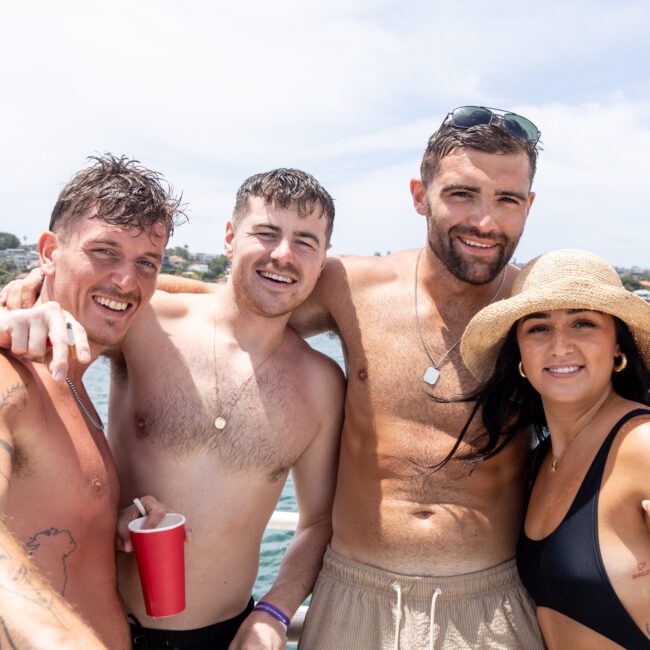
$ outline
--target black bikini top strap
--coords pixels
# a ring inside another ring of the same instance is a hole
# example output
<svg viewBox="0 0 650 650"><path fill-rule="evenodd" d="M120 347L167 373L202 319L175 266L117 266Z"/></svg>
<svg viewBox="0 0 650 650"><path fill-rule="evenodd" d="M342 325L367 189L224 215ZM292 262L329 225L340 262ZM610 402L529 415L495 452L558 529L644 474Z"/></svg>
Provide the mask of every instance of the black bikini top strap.
<svg viewBox="0 0 650 650"><path fill-rule="evenodd" d="M642 415L650 415L650 409L638 408L630 411L624 415L615 423L591 464L579 489L573 504L569 512L571 513L582 504L590 499L589 495L599 488L607 459L610 449L616 436L624 424L635 417Z"/></svg>

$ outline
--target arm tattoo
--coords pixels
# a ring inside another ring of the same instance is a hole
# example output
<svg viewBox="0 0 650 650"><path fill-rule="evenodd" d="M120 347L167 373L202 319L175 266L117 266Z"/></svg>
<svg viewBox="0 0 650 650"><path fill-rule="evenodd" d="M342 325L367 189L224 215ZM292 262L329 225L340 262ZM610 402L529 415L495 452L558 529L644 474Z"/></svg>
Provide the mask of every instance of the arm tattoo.
<svg viewBox="0 0 650 650"><path fill-rule="evenodd" d="M12 459L14 452L13 447L3 439L0 439L0 450L3 450L7 452ZM0 476L6 480L7 484L11 485L11 481L9 477L0 469ZM1 650L1 645L0 649Z"/></svg>
<svg viewBox="0 0 650 650"><path fill-rule="evenodd" d="M0 450L5 450L9 455L13 459L14 451L13 447L9 443L2 439L0 439ZM0 476L6 480L7 484L11 485L11 481L9 477L0 469ZM1 650L1 645L0 649Z"/></svg>
<svg viewBox="0 0 650 650"><path fill-rule="evenodd" d="M21 411L26 407L27 397L26 385L18 383L8 388L0 397L0 412L12 408L17 412Z"/></svg>
<svg viewBox="0 0 650 650"><path fill-rule="evenodd" d="M0 449L4 449L10 456L11 457L13 457L14 451L13 447L3 439L0 439Z"/></svg>
<svg viewBox="0 0 650 650"><path fill-rule="evenodd" d="M43 591L39 586L34 584L29 567L21 563L16 568L16 558L10 551L0 546L0 572L4 575L4 579L0 581L0 590L7 592L14 598L20 598L49 611L55 621L65 629L69 629L67 623L61 618L56 610L56 604L51 594Z"/></svg>
<svg viewBox="0 0 650 650"><path fill-rule="evenodd" d="M25 408L27 401L27 393L25 384L15 384L6 390L0 397L0 412L13 409L14 414L21 412ZM9 454L10 458L13 458L14 452L12 445L0 438L0 450ZM0 476L11 486L10 477L0 470Z"/></svg>

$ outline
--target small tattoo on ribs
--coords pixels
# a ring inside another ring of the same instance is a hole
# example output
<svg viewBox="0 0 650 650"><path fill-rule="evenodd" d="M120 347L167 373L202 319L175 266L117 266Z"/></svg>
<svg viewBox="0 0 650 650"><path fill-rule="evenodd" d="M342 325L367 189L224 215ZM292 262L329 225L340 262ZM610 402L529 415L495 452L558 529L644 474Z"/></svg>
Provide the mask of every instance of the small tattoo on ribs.
<svg viewBox="0 0 650 650"><path fill-rule="evenodd" d="M637 572L632 575L632 579L634 580L645 577L650 576L650 568L646 562L639 562L637 565Z"/></svg>

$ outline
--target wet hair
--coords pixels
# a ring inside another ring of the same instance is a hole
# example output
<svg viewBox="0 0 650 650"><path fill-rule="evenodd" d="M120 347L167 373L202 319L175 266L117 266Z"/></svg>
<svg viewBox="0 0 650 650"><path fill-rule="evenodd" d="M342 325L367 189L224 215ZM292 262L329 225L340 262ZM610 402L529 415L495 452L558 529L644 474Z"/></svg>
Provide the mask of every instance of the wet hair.
<svg viewBox="0 0 650 650"><path fill-rule="evenodd" d="M440 469L453 458L474 462L485 460L494 456L506 447L521 430L532 426L540 442L547 437L545 429L547 425L541 397L528 380L521 377L518 371L518 365L521 358L516 336L517 326L516 322L509 331L497 358L494 373L472 393L455 400L436 399L442 402L476 402L471 413L464 425L452 450L434 469ZM617 339L620 351L627 356L628 364L624 371L612 374L612 384L615 392L626 399L650 406L650 369L645 365L630 330L622 320L614 316ZM475 448L473 452L459 456L455 455L480 408L483 430L472 442Z"/></svg>
<svg viewBox="0 0 650 650"><path fill-rule="evenodd" d="M424 153L421 165L421 181L426 188L439 170L442 159L458 149L472 149L491 154L508 154L525 153L529 161L531 186L535 173L539 145L531 143L521 138L512 135L501 126L502 122L500 116L495 116L491 124L474 126L466 129L455 127L448 123L443 123L439 129L430 136Z"/></svg>
<svg viewBox="0 0 650 650"><path fill-rule="evenodd" d="M157 225L162 224L168 239L173 232L175 226L187 220L181 198L173 196L173 188L163 179L162 175L143 166L136 160L131 160L124 156L118 157L108 153L100 156L92 156L88 158L93 164L77 173L66 185L60 193L51 215L49 230L65 236L85 212L92 207L96 207L96 214L89 218L101 220L109 224L136 228L151 234Z"/></svg>
<svg viewBox="0 0 650 650"><path fill-rule="evenodd" d="M335 211L334 203L332 197L313 176L301 170L288 168L280 168L263 173L257 174L245 180L238 190L233 215L233 222L236 228L241 218L247 214L249 197L259 197L272 206L284 209L294 205L300 216L305 217L317 211L320 217L324 216L327 221L326 236L326 242L329 243L332 234Z"/></svg>

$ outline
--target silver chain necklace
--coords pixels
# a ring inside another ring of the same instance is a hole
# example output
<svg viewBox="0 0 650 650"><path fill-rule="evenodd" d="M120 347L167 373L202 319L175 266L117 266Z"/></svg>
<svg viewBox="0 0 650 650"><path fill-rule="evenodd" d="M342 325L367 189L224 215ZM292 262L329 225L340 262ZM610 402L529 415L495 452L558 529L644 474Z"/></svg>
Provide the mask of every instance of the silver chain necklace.
<svg viewBox="0 0 650 650"><path fill-rule="evenodd" d="M420 249L417 256L415 268L414 304L416 325L417 330L423 347L431 364L426 370L423 376L423 381L432 386L438 381L440 374L440 369L448 356L460 343L462 339L462 334L443 354L436 362L433 357L428 347L423 334L418 311L418 271L420 258L424 249ZM497 290L485 307L492 304L495 300L502 288L505 280L506 268L503 269L501 281Z"/></svg>
<svg viewBox="0 0 650 650"><path fill-rule="evenodd" d="M71 379L66 375L66 381L72 392L72 393L79 405L84 414L90 422L97 430L104 431L104 425L98 413L96 421L83 401L75 385Z"/></svg>

